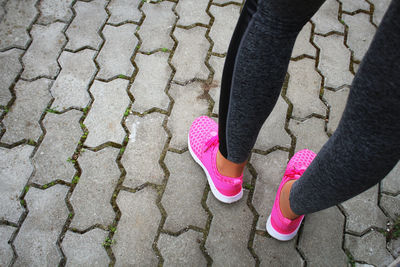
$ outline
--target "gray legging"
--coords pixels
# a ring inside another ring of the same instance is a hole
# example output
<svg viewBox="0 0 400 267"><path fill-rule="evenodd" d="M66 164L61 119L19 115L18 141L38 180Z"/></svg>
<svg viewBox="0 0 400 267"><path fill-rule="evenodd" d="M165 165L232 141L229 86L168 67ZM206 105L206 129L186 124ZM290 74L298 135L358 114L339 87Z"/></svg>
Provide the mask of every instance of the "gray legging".
<svg viewBox="0 0 400 267"><path fill-rule="evenodd" d="M306 214L324 209L344 201L368 189L383 179L399 160L400 156L400 0L393 0L381 23L369 49L365 56L353 81L345 110L337 129L299 181L294 182L290 196L290 206L296 214ZM229 47L222 79L219 115L220 152L228 159L237 163L243 162L248 158L262 125L272 110L278 98L286 72L295 40L300 30L325 1L322 0L247 0L244 6Z"/></svg>

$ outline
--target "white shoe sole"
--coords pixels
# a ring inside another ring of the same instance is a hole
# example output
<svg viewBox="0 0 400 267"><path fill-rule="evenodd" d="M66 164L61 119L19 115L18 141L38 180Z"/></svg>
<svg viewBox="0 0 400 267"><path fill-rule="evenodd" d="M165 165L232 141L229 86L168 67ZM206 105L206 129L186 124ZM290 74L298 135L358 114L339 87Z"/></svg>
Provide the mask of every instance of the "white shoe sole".
<svg viewBox="0 0 400 267"><path fill-rule="evenodd" d="M273 227L271 223L271 214L268 218L266 225L266 229L269 234L270 235L274 238L281 241L288 241L294 238L296 235L301 225L301 222L298 226L291 234L282 234L276 231Z"/></svg>
<svg viewBox="0 0 400 267"><path fill-rule="evenodd" d="M198 158L192 150L191 148L189 136L188 137L188 145L189 151L191 155L197 164L199 164L203 169L205 173L212 192L215 197L220 201L224 203L232 203L237 201L241 199L243 195L243 189L241 188L240 192L237 194L233 196L227 196L223 195L218 191L213 182L209 174L207 169Z"/></svg>

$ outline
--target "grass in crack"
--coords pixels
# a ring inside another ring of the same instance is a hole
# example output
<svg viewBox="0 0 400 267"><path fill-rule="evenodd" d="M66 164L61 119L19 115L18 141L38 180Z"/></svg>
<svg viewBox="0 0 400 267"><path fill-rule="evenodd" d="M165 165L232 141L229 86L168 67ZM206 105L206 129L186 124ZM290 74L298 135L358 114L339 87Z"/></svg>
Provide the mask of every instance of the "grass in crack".
<svg viewBox="0 0 400 267"><path fill-rule="evenodd" d="M387 242L391 241L392 240L398 239L400 236L400 215L396 214L397 217L393 224L390 226L384 234L385 234Z"/></svg>
<svg viewBox="0 0 400 267"><path fill-rule="evenodd" d="M103 243L103 246L107 248L108 247L112 247L110 246L116 243L115 240L111 239L108 237L107 237Z"/></svg>

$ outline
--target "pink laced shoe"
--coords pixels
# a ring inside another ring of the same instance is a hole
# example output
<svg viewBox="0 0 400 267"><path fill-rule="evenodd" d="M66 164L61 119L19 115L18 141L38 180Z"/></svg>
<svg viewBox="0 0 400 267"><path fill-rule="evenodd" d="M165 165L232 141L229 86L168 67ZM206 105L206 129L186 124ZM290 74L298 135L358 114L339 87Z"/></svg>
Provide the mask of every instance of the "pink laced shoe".
<svg viewBox="0 0 400 267"><path fill-rule="evenodd" d="M276 195L274 204L270 215L267 221L266 228L269 234L273 237L279 240L283 241L287 241L292 239L297 233L303 219L304 215L292 220L286 218L282 215L280 207L280 195L284 184L290 180L295 180L299 179L306 169L311 163L314 158L315 158L316 154L309 150L305 149L296 153L291 159L288 164L282 180L279 187Z"/></svg>
<svg viewBox="0 0 400 267"><path fill-rule="evenodd" d="M189 150L193 158L203 169L206 175L212 192L215 197L222 202L227 203L231 203L240 199L243 195L242 186L242 181L243 175L236 178L229 177L221 175L218 170L216 164L216 157L219 145L218 132L218 126L216 122L207 116L201 116L194 121L190 129L188 137L188 144Z"/></svg>

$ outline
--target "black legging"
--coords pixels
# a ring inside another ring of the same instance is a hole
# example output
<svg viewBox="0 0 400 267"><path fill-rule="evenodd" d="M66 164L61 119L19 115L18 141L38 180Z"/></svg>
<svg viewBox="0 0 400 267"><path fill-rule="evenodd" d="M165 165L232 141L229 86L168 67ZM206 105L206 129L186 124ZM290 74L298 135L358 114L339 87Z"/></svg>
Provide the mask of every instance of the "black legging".
<svg viewBox="0 0 400 267"><path fill-rule="evenodd" d="M293 211L298 214L306 214L324 209L344 201L368 189L384 178L400 159L400 0L393 0L381 23L369 49L360 65L359 70L354 78L344 113L337 129L333 135L323 147L313 162L300 179L294 183L290 196L290 204ZM231 41L223 72L219 112L219 125L220 151L222 155L231 161L238 163L245 162L250 154L262 125L272 110L279 96L295 40L300 30L319 8L325 0L247 0L245 4Z"/></svg>

